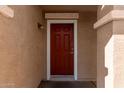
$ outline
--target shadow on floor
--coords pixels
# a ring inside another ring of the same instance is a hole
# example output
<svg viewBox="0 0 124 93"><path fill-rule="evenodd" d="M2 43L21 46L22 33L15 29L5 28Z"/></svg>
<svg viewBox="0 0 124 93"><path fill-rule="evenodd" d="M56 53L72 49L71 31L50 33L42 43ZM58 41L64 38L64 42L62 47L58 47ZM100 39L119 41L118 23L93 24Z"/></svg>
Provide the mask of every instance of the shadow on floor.
<svg viewBox="0 0 124 93"><path fill-rule="evenodd" d="M96 88L96 86L94 82L92 81L42 81L38 88Z"/></svg>

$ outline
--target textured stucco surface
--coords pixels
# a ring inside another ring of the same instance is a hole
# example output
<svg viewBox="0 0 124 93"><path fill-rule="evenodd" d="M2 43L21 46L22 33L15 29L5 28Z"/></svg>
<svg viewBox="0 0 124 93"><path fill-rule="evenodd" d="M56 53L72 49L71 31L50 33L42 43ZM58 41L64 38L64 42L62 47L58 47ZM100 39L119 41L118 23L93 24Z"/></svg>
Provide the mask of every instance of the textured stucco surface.
<svg viewBox="0 0 124 93"><path fill-rule="evenodd" d="M105 25L97 30L97 87L105 87L105 77L108 76L108 72L107 72L109 68L105 67L105 62L106 64L105 60L106 62L105 55L105 49L107 45L109 42L109 41L112 37L112 32L113 28L112 27L113 23L109 23Z"/></svg>
<svg viewBox="0 0 124 93"><path fill-rule="evenodd" d="M36 6L9 6L15 11L14 18L10 19L0 15L0 58L0 87L37 87L40 82L40 81L42 78L42 31L40 31L37 27L37 22L42 22L42 12L40 8Z"/></svg>
<svg viewBox="0 0 124 93"><path fill-rule="evenodd" d="M78 34L77 32L78 38L78 43L77 41L78 45L77 45L78 47L78 80L96 80L96 59L97 43L97 33L93 28L93 24L96 20L96 12L83 12L85 13L80 13L80 16L78 22Z"/></svg>
<svg viewBox="0 0 124 93"><path fill-rule="evenodd" d="M107 56L112 55L113 51L112 53L110 49L114 48L112 47L113 41L110 39L112 39L113 29L113 22L110 22L106 24L97 29L97 87L102 87L100 88L106 87L106 83L108 85L110 82L111 80L112 82L111 73L112 75L110 63L114 62L111 59L113 58L109 59L111 58ZM106 6L98 6L97 15L97 20L98 20L103 17L113 9L113 6L109 5L104 5ZM110 47L112 48L109 48Z"/></svg>
<svg viewBox="0 0 124 93"><path fill-rule="evenodd" d="M114 71L114 87L116 87L121 88L119 87L123 88L124 86L124 62L123 64L124 60L124 26L123 28L124 21L122 20L118 20L120 21L114 21L113 24L114 22L113 26L113 30L114 34L113 32L114 36L114 67L113 65Z"/></svg>
<svg viewBox="0 0 124 93"><path fill-rule="evenodd" d="M46 42L46 30L47 32L46 24L46 20L42 19L42 13L41 9L37 6L9 6L14 10L15 14L14 19L10 19L0 15L0 52L0 82L0 87L37 87L40 82L40 80L45 79L46 79L46 73L47 75L46 66ZM78 80L96 80L96 54L97 46L96 48L97 43L97 39L96 37L97 33L93 28L93 24L96 20L96 12L82 12L78 21L78 50ZM44 30L40 31L37 27L37 22L40 22L44 24Z"/></svg>
<svg viewBox="0 0 124 93"><path fill-rule="evenodd" d="M99 7L98 5L97 12L97 18L98 20L103 17L112 10L115 8L111 5L100 5Z"/></svg>
<svg viewBox="0 0 124 93"><path fill-rule="evenodd" d="M124 75L124 66L123 62L124 58L123 55L124 57L124 29L123 27L124 21L114 21L112 22L107 24L98 29L97 34L97 87L124 87L124 79L123 81ZM105 50L108 44L109 43L111 44L109 49L107 51ZM111 57L109 57L109 54L112 56L112 60L111 61ZM113 36L113 41L109 41L112 39ZM106 69L106 63L107 65L108 63L107 67L108 66ZM112 48L112 52L111 50ZM108 54L106 53L110 53ZM111 42L113 43L110 43Z"/></svg>
<svg viewBox="0 0 124 93"><path fill-rule="evenodd" d="M117 19L102 26L98 29L97 30L97 87L116 87L114 88L120 87L124 87L124 65L123 63L124 59L123 54L124 56L124 30L123 23L124 25L124 20L118 19ZM115 6L110 6L114 8L113 9L111 8L105 11L101 11L101 13L100 13L98 8L98 18L105 15L103 14L107 14L108 10L109 11L109 12L114 9L115 10L124 10L124 6L114 5ZM109 47L108 49L106 54L106 52L105 49L109 42ZM105 67L107 63L108 64L108 68L106 69L104 69L104 65ZM109 55L107 53L109 53L111 57L108 57ZM106 8L108 7L103 7ZM113 41L112 39L113 37ZM113 43L110 43L111 42Z"/></svg>
<svg viewBox="0 0 124 93"><path fill-rule="evenodd" d="M124 10L124 5L100 5L98 6L97 7L97 19L99 19L103 17L108 13L113 10Z"/></svg>
<svg viewBox="0 0 124 93"><path fill-rule="evenodd" d="M124 10L124 5L115 5L113 6L114 10Z"/></svg>
<svg viewBox="0 0 124 93"><path fill-rule="evenodd" d="M78 76L78 80L84 80L82 81L89 80L96 80L96 60L97 56L96 58L97 42L97 33L98 32L94 31L93 27L93 23L96 22L96 12L81 12L80 14L79 12L78 27L77 35L78 35L77 41L78 45L77 44L78 48L78 64L77 62L78 66L77 68L78 73L77 71ZM46 79L46 75L47 71L46 70L47 68L46 64L47 66L46 58L47 54L46 56L46 41L47 43L46 38L47 30L46 28L43 32L43 37L44 45L43 43L44 49L44 79ZM44 23L46 27L46 20L44 20Z"/></svg>
<svg viewBox="0 0 124 93"><path fill-rule="evenodd" d="M119 88L123 88L124 86L124 62L123 64L124 60L124 28L123 23L124 25L124 20L115 20L117 21L113 21L113 28L114 42L114 67L113 65L114 71L114 87ZM117 10L121 10L119 11L124 10L124 6L122 5L114 5L114 9Z"/></svg>

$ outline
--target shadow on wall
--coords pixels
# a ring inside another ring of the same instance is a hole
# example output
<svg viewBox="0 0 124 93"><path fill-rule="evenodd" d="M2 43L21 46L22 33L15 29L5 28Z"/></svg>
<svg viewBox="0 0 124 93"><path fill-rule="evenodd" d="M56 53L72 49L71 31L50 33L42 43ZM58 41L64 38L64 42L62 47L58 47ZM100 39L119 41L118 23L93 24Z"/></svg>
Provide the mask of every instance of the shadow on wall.
<svg viewBox="0 0 124 93"><path fill-rule="evenodd" d="M112 65L113 61L113 53L112 55L113 51L113 41L112 30L111 25L112 27L112 23L107 24L109 25L104 25L103 27L98 29L97 34L97 87L104 87L102 88L107 87L111 87L113 86L112 81L113 83L113 68L112 70L113 63Z"/></svg>

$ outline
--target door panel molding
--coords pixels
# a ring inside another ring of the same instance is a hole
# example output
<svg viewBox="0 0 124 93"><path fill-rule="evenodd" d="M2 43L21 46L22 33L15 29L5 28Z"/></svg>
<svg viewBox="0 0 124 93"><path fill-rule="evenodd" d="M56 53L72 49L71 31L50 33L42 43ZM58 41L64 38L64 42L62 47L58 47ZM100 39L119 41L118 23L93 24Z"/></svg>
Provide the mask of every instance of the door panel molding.
<svg viewBox="0 0 124 93"><path fill-rule="evenodd" d="M51 42L50 45L51 46L50 49L51 47L50 53L51 51L50 55L51 59L50 57L50 62L51 66L50 64L51 75L74 75L74 50L71 49L74 49L74 24L72 23L68 23L64 24L66 23L62 24L64 23L60 23L58 24L51 24L50 27L51 25L50 34L51 32L50 37L51 37L50 42Z"/></svg>
<svg viewBox="0 0 124 93"><path fill-rule="evenodd" d="M50 80L51 77L50 72L50 25L53 23L73 23L74 25L74 80L77 80L77 20L47 20L47 80Z"/></svg>

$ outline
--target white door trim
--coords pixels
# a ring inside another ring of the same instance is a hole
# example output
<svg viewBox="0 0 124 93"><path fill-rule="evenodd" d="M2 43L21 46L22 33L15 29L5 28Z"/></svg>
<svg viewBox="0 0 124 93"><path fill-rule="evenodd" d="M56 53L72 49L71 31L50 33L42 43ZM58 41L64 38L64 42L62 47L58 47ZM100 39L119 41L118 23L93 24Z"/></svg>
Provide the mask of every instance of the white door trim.
<svg viewBox="0 0 124 93"><path fill-rule="evenodd" d="M50 72L50 24L53 23L73 23L74 25L74 80L77 80L77 20L47 20L47 80L50 80L51 77Z"/></svg>

